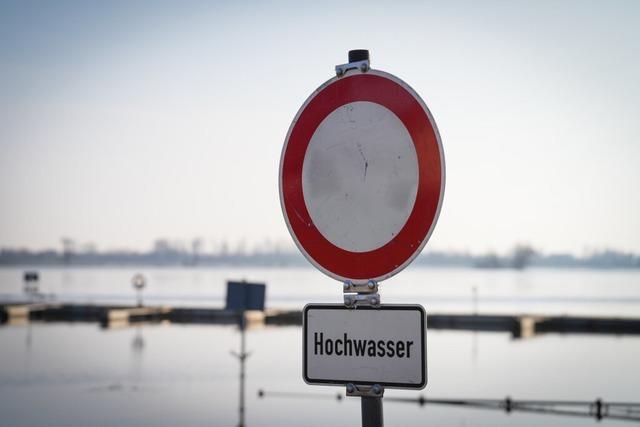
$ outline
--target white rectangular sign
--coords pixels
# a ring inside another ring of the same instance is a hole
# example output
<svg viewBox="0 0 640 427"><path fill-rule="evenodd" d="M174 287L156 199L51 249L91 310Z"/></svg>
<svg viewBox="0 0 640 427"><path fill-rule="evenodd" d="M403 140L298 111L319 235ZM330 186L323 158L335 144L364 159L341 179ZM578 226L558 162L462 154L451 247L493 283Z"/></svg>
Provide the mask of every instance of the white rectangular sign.
<svg viewBox="0 0 640 427"><path fill-rule="evenodd" d="M351 383L361 385L379 384L386 387L420 389L424 388L427 382L426 363L426 313L421 305L383 305L379 308L366 307L350 308L336 304L310 304L304 307L303 318L303 379L309 384L344 384Z"/></svg>

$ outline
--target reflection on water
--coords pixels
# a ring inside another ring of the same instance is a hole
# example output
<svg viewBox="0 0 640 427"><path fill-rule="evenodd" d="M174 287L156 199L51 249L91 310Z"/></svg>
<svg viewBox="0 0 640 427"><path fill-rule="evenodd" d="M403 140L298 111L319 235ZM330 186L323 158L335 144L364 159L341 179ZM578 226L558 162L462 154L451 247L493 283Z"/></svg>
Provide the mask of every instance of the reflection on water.
<svg viewBox="0 0 640 427"><path fill-rule="evenodd" d="M141 381L143 372L144 352L145 343L143 333L143 327L139 325L134 326L135 333L133 338L131 341L131 370L129 376L132 383L137 384Z"/></svg>
<svg viewBox="0 0 640 427"><path fill-rule="evenodd" d="M134 326L136 332L131 344L132 354L135 356L134 359L139 359L144 348L144 338L142 332L142 326L138 324Z"/></svg>

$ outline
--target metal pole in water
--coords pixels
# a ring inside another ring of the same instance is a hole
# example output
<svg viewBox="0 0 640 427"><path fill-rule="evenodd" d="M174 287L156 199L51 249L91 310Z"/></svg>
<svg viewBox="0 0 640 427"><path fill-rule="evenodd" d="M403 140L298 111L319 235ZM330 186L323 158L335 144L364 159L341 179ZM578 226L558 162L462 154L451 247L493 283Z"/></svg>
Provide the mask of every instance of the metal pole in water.
<svg viewBox="0 0 640 427"><path fill-rule="evenodd" d="M382 397L372 397L362 396L361 399L362 427L383 427L383 412Z"/></svg>
<svg viewBox="0 0 640 427"><path fill-rule="evenodd" d="M240 380L239 413L239 427L244 427L245 409L245 360L247 356L246 349L245 326L245 319L243 311L241 322L241 352L239 358L241 363Z"/></svg>
<svg viewBox="0 0 640 427"><path fill-rule="evenodd" d="M383 411L382 398L384 394L384 389L381 385L377 384L370 386L357 385L349 382L346 386L347 396L360 396L361 400L361 414L363 427L383 427ZM376 308L380 308L381 300L378 290L378 282L371 280L364 284L357 285L348 280L343 283L344 300L345 306L352 309L357 309L358 305Z"/></svg>
<svg viewBox="0 0 640 427"><path fill-rule="evenodd" d="M246 323L245 312L242 310L238 312L240 316L238 323L241 335L241 344L240 353L237 353L231 350L231 354L238 359L240 363L239 392L239 403L238 407L239 419L238 427L245 427L245 366L246 358L250 355L246 351L246 336L245 338Z"/></svg>

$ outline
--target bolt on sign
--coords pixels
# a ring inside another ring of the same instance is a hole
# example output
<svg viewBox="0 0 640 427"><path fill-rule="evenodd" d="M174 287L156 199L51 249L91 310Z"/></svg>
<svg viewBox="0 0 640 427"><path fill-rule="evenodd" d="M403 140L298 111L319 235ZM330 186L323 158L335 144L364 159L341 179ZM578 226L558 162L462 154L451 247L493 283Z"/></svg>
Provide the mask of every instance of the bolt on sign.
<svg viewBox="0 0 640 427"><path fill-rule="evenodd" d="M445 166L442 145L436 124L426 104L408 84L388 72L371 69L367 51L351 51L349 63L336 66L336 75L324 83L307 98L293 119L285 140L280 162L279 179L280 201L285 222L296 245L310 263L327 275L343 283L345 305L310 304L304 309L303 378L310 384L342 384L404 388L423 388L426 383L426 313L420 305L379 304L378 284L400 272L421 252L434 230L442 204L445 181Z"/></svg>

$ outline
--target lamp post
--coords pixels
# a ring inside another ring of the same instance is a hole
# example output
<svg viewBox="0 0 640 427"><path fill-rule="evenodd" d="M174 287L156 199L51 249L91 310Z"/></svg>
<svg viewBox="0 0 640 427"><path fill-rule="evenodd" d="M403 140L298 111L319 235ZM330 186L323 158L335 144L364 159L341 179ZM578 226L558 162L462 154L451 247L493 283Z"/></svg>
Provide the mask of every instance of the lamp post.
<svg viewBox="0 0 640 427"><path fill-rule="evenodd" d="M137 294L137 304L138 308L143 306L142 292L146 285L146 279L142 274L138 273L133 276L132 281L132 285L135 290L136 290Z"/></svg>

